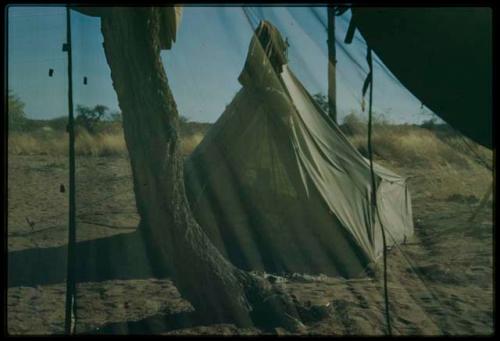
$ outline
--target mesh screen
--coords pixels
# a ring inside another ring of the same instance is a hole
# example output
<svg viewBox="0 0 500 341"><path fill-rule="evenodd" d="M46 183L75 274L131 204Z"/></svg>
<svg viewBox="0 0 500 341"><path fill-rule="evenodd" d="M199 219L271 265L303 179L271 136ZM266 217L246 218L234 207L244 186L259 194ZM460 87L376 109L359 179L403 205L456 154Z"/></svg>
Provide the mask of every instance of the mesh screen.
<svg viewBox="0 0 500 341"><path fill-rule="evenodd" d="M329 114L327 7L321 6L185 6L182 10L141 8L104 8L70 9L75 143L76 240L74 269L75 279L73 330L74 334L277 335L487 335L493 334L493 152L452 128L408 90L373 49L373 156L376 187L372 188L367 139L368 98L362 91L369 69L366 58L368 45L358 28L350 45L344 42L352 18L351 9L335 15L335 87L336 123ZM64 334L67 285L69 214L68 55L62 48L66 40L66 8L59 6L8 6L7 11L7 181L7 332L11 335ZM386 325L382 228L387 234L387 284L391 330Z"/></svg>

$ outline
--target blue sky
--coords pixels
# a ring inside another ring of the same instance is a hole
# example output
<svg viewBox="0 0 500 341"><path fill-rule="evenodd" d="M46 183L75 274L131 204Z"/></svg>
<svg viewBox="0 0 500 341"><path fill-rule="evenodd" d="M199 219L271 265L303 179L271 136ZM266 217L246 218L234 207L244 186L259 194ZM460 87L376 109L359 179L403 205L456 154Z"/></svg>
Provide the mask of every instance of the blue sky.
<svg viewBox="0 0 500 341"><path fill-rule="evenodd" d="M327 34L323 25L326 21L326 7L254 7L246 10L250 23L241 7L185 7L176 42L172 50L162 52L162 58L180 113L194 121L215 122L240 87L237 78L243 66L254 26L262 19L270 20L290 41L289 65L311 94L327 92ZM31 118L51 118L67 115L67 64L66 55L61 49L66 33L65 8L56 6L11 6L8 11L8 66L9 80L8 87L26 103L25 112ZM116 95L113 89L109 70L102 46L103 38L100 31L100 20L73 12L72 17L74 92L74 103L92 106L98 104L104 104L112 110L119 110ZM349 12L337 18L337 97L340 119L351 111L361 112L361 88L367 71L365 43L358 33L351 45L342 44L349 19ZM425 108L421 110L421 103L415 98L389 73L385 71L382 63L377 59L375 63L374 80L374 109L393 122L420 122L434 116ZM54 77L48 77L49 68L54 69ZM88 85L83 84L84 75L88 80Z"/></svg>

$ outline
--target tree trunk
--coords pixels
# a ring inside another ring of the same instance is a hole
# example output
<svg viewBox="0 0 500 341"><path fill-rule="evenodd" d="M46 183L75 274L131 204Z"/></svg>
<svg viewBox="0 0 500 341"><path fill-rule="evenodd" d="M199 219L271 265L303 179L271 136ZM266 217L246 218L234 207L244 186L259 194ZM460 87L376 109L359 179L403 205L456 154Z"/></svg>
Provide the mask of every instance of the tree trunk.
<svg viewBox="0 0 500 341"><path fill-rule="evenodd" d="M268 300L273 290L269 282L237 269L222 256L204 233L192 216L185 193L183 174L183 159L179 150L178 127L178 112L160 57L160 16L157 8L110 8L102 18L102 30L105 54L111 70L111 75L122 113L124 133L132 168L137 208L141 219L140 230L146 243L150 263L161 272L168 266L172 279L182 296L192 304L198 314L210 322L232 322L241 327L253 326L256 312L270 312L279 325L287 327L301 325L296 319L298 315L288 296L280 295Z"/></svg>

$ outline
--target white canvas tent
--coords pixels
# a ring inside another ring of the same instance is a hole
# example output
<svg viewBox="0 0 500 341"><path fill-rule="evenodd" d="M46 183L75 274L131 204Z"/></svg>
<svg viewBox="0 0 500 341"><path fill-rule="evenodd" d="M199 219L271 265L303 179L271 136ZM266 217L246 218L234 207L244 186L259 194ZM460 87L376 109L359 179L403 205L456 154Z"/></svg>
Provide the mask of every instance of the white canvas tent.
<svg viewBox="0 0 500 341"><path fill-rule="evenodd" d="M383 253L381 222L385 229L388 245L403 241L413 233L411 201L406 179L380 166L375 164L379 217L371 200L371 177L369 163L346 138L336 124L321 109L286 64L286 47L276 29L267 22L262 22L252 40L244 70L239 78L242 88L187 161L185 169L187 190L193 214L218 248L238 267L275 273L291 272L308 273L320 273L350 277L361 275L368 264L377 260Z"/></svg>

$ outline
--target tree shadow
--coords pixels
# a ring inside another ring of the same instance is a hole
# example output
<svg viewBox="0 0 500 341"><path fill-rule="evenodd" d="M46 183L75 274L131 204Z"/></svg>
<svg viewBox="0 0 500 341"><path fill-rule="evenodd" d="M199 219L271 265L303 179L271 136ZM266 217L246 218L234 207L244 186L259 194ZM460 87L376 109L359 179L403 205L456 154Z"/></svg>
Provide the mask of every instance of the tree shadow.
<svg viewBox="0 0 500 341"><path fill-rule="evenodd" d="M141 233L137 230L133 232L120 234L109 237L80 242L76 243L76 282L99 282L109 280L154 279L170 278L170 272L159 267L153 270L154 263L149 259L144 240ZM58 247L42 248L35 248L12 252L8 252L8 287L48 285L64 283L66 279L67 265L67 245ZM126 321L107 324L93 330L87 330L77 333L88 335L110 335L117 334L152 335L166 333L173 330L194 327L203 325L203 320L193 310L170 314L161 313L136 321Z"/></svg>
<svg viewBox="0 0 500 341"><path fill-rule="evenodd" d="M140 233L136 231L129 233L124 233L110 237L78 242L76 246L76 282L95 282L119 279L125 280L132 279L161 278L169 277L168 270L154 269L148 255L144 241ZM8 253L8 287L47 285L66 282L67 262L67 245L59 247L27 249Z"/></svg>

